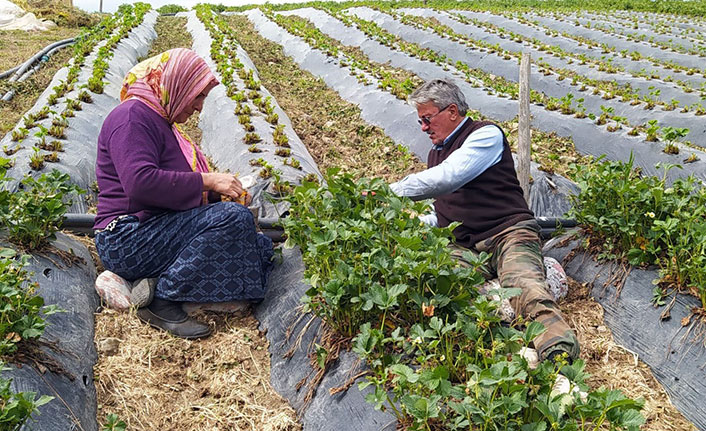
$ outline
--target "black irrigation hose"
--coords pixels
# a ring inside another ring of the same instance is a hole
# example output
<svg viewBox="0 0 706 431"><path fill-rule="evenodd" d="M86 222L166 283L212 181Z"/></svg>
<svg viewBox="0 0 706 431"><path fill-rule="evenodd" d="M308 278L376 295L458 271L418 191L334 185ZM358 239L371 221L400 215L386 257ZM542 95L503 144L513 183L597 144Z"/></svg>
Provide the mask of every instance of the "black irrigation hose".
<svg viewBox="0 0 706 431"><path fill-rule="evenodd" d="M64 215L63 228L75 233L93 236L93 227L95 220L95 214L86 214L68 213ZM257 221L263 233L275 242L280 242L284 241L282 228L274 226L278 219L264 219L264 218Z"/></svg>
<svg viewBox="0 0 706 431"><path fill-rule="evenodd" d="M95 214L83 214L69 213L64 216L63 228L76 233L85 234L92 236L95 218ZM536 219L542 229L541 234L542 238L547 238L551 237L553 233L560 229L576 227L577 224L575 220L569 219L538 217ZM283 242L283 229L278 225L278 218L263 218L258 220L259 226L264 234L271 238L275 242Z"/></svg>
<svg viewBox="0 0 706 431"><path fill-rule="evenodd" d="M541 228L545 229L572 228L577 226L577 222L573 219L558 218L542 217L536 217L536 219Z"/></svg>

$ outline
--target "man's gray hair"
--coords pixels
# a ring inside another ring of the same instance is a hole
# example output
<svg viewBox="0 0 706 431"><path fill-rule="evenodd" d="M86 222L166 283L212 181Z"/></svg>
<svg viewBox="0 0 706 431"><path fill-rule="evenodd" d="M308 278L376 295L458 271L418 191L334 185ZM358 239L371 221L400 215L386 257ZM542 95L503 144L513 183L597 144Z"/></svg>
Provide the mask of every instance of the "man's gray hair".
<svg viewBox="0 0 706 431"><path fill-rule="evenodd" d="M443 109L452 104L456 105L460 115L465 116L468 108L464 95L458 86L451 82L439 79L435 79L427 82L416 89L409 97L409 103L416 107L421 104L425 104L430 102L439 109Z"/></svg>

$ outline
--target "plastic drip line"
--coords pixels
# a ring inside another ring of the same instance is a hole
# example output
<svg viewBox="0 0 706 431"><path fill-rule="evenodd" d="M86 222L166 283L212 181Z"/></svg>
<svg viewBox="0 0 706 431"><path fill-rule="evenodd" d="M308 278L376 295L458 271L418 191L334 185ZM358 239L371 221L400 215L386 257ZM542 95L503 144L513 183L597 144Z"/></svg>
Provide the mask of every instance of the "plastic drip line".
<svg viewBox="0 0 706 431"><path fill-rule="evenodd" d="M60 49L64 48L71 45L75 42L75 38L72 38L59 41L46 46L29 59L22 64L0 74L0 78L3 78L12 74L8 81L9 82L23 82L39 69L45 63L46 63L53 54ZM13 88L3 95L2 101L7 102L13 99L16 92ZM38 63L36 66L32 67L37 61Z"/></svg>
<svg viewBox="0 0 706 431"><path fill-rule="evenodd" d="M84 234L93 235L93 227L95 220L95 214L88 214L68 213L64 215L62 227L72 232ZM547 238L556 231L560 229L572 228L577 226L576 221L572 219L545 217L535 217L542 230L542 236ZM264 234L270 238L275 242L281 242L284 240L283 235L283 229L278 224L280 219L276 218L262 218L258 220L258 225Z"/></svg>
<svg viewBox="0 0 706 431"><path fill-rule="evenodd" d="M4 79L11 75L18 70L21 66L21 64L10 69L0 73L0 79Z"/></svg>
<svg viewBox="0 0 706 431"><path fill-rule="evenodd" d="M45 47L24 63L22 65L19 70L16 71L14 75L10 78L10 82L16 81L31 65L39 59L45 54L54 48L60 46L68 44L74 42L75 38L70 38L56 42L55 42Z"/></svg>

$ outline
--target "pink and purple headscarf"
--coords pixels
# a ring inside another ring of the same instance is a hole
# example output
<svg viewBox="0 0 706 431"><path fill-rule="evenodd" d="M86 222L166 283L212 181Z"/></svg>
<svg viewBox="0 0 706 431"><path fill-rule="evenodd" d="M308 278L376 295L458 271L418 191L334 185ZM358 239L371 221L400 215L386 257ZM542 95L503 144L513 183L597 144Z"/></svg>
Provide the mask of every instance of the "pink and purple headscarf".
<svg viewBox="0 0 706 431"><path fill-rule="evenodd" d="M168 121L172 126L172 130L179 144L181 150L186 160L195 172L209 172L208 164L202 152L179 127L174 121L178 116L193 103L197 96L206 89L217 85L218 81L204 60L191 50L183 48L175 48L145 60L133 67L125 77L120 94L120 102L132 99L137 99L144 103Z"/></svg>

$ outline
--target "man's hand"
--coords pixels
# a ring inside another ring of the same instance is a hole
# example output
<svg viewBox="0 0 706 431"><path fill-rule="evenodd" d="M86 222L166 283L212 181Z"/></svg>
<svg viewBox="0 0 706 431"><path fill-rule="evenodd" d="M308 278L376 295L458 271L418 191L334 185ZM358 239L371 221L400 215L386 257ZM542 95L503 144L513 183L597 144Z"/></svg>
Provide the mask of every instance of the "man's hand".
<svg viewBox="0 0 706 431"><path fill-rule="evenodd" d="M242 195L245 191L239 179L232 174L224 173L202 173L203 185L203 190L213 191L229 197L235 201ZM252 198L248 195L246 198L246 206Z"/></svg>

